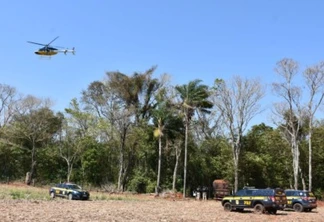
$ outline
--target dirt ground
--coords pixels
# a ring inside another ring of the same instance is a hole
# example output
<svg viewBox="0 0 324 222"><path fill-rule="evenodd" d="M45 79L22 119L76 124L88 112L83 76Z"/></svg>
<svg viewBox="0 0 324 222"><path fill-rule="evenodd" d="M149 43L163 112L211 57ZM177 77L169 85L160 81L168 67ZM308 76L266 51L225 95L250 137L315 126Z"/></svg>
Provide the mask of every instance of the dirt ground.
<svg viewBox="0 0 324 222"><path fill-rule="evenodd" d="M11 221L44 221L48 222L53 221L75 222L84 221L139 221L143 222L150 221L163 221L167 222L172 221L184 221L188 222L199 221L224 221L228 222L233 221L273 221L296 222L301 221L306 222L315 221L317 222L324 221L324 206L320 206L311 212L303 213L298 213L291 211L278 211L276 216L267 214L259 215L247 210L241 213L237 212L225 212L222 207L220 202L216 202L215 200L199 201L192 199L185 200L179 199L165 199L152 197L140 200L109 200L71 201L64 199L56 199L48 201L28 200L0 200L0 221L4 222Z"/></svg>

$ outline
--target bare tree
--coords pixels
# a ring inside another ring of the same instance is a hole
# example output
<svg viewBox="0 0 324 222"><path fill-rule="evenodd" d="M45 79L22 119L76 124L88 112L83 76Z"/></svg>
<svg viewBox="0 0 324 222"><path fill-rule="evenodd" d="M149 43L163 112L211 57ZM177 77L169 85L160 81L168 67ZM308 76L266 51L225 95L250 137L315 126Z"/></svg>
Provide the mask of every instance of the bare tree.
<svg viewBox="0 0 324 222"><path fill-rule="evenodd" d="M324 96L324 62L322 62L306 69L303 74L306 81L306 84L309 91L309 100L307 106L307 113L309 120L308 142L309 152L309 184L308 188L310 192L312 189L312 135L313 131L314 117L318 109L322 103Z"/></svg>
<svg viewBox="0 0 324 222"><path fill-rule="evenodd" d="M67 165L67 182L70 182L71 175L72 175L73 166L75 162L78 158L83 146L82 145L82 139L78 134L77 136L76 130L72 127L68 125L68 120L65 119L60 133L59 134L59 147L58 145L60 157L64 159Z"/></svg>
<svg viewBox="0 0 324 222"><path fill-rule="evenodd" d="M16 89L8 85L2 84L0 84L0 129L6 125L10 120L14 113L14 106L16 103L18 99L17 97L17 93Z"/></svg>
<svg viewBox="0 0 324 222"><path fill-rule="evenodd" d="M92 129L98 126L97 125L93 117L90 112L83 111L83 108L75 98L71 100L69 108L66 108L65 111L68 117L64 119L61 130L59 134L59 147L58 145L60 155L65 161L67 165L67 182L69 182L71 177L74 163L78 160L82 151L84 147L84 143L83 142L87 136L96 137L96 131Z"/></svg>
<svg viewBox="0 0 324 222"><path fill-rule="evenodd" d="M215 80L215 88L214 94L216 98L215 105L223 116L225 125L228 130L231 144L232 148L233 159L234 165L234 189L236 193L238 186L238 166L240 153L242 145L242 139L244 131L246 130L251 119L261 112L260 109L261 107L259 103L264 95L264 90L259 80L255 79L243 79L238 76L234 76L232 82L227 83L222 80Z"/></svg>
<svg viewBox="0 0 324 222"><path fill-rule="evenodd" d="M276 103L274 105L274 110L275 114L279 117L279 121L275 121L275 124L282 128L284 133L284 138L288 141L290 145L293 158L293 165L294 187L296 189L298 189L299 162L299 154L300 156L299 147L299 137L300 129L302 125L303 115L304 117L303 110L300 100L301 100L301 87L295 86L293 81L297 74L298 74L299 66L297 62L291 59L286 58L279 61L274 71L285 80L281 83L273 83L273 90L275 94L282 98L284 102Z"/></svg>

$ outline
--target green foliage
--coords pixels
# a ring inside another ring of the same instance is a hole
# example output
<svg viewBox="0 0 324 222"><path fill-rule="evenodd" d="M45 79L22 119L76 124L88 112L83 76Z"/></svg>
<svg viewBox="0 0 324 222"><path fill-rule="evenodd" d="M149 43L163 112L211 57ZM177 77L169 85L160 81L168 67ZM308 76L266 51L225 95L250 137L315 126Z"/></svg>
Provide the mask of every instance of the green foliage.
<svg viewBox="0 0 324 222"><path fill-rule="evenodd" d="M240 167L242 176L241 180L242 182L241 186L247 185L259 187L290 187L290 183L289 179L291 170L291 162L289 161L291 154L289 146L281 136L278 130L275 130L269 127L264 124L260 124L252 127L252 128L244 139L244 144L242 154L242 159L240 163Z"/></svg>
<svg viewBox="0 0 324 222"><path fill-rule="evenodd" d="M24 170L24 166L22 165L25 153L20 149L16 147L7 146L3 144L0 144L0 181L14 180L20 178L23 173L25 172Z"/></svg>
<svg viewBox="0 0 324 222"><path fill-rule="evenodd" d="M149 193L154 192L154 191L156 184L155 180L150 180L145 173L144 173L140 171L136 171L129 183L128 188L129 191L131 191L139 193Z"/></svg>
<svg viewBox="0 0 324 222"><path fill-rule="evenodd" d="M324 190L321 188L316 188L318 189L314 190L314 194L318 200L324 201L322 200L324 200Z"/></svg>
<svg viewBox="0 0 324 222"><path fill-rule="evenodd" d="M102 144L98 143L89 137L86 141L84 141L85 150L83 153L81 158L82 168L84 172L85 178L84 178L87 182L97 186L104 183L108 181L115 181L117 173L117 168L112 166L116 166L117 162L111 158L110 158L112 154L108 148Z"/></svg>

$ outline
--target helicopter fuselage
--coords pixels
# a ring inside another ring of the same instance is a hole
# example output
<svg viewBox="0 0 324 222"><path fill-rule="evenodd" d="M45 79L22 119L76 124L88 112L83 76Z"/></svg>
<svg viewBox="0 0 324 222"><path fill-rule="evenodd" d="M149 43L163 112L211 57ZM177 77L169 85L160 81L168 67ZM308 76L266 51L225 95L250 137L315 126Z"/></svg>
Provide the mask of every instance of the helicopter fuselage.
<svg viewBox="0 0 324 222"><path fill-rule="evenodd" d="M35 51L35 54L45 56L50 56L55 55L59 52L58 51L56 48L50 47L45 47L41 48L37 51Z"/></svg>

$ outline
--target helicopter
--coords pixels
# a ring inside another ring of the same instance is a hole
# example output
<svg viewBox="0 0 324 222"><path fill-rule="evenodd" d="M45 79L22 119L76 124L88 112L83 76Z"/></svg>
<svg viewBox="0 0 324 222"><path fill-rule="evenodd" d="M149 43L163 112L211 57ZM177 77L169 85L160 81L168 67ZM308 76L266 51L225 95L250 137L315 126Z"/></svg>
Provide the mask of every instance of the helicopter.
<svg viewBox="0 0 324 222"><path fill-rule="evenodd" d="M58 49L54 47L53 48L50 44L54 42L60 36L58 36L55 38L47 44L37 43L38 42L26 41L29 43L44 46L33 53L42 56L52 56L58 54L60 52L65 54L70 53L75 54L75 50L74 46L72 49Z"/></svg>

